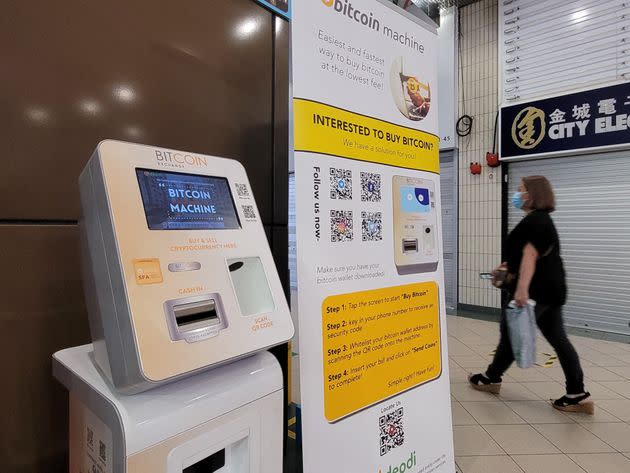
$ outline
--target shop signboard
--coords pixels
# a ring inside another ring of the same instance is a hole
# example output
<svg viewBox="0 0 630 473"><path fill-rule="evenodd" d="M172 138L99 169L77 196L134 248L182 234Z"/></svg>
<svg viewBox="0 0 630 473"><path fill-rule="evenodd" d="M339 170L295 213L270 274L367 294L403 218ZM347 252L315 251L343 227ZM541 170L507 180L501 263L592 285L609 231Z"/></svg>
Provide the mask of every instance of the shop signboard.
<svg viewBox="0 0 630 473"><path fill-rule="evenodd" d="M507 160L595 152L630 147L630 82L618 84L501 107L501 160Z"/></svg>
<svg viewBox="0 0 630 473"><path fill-rule="evenodd" d="M411 15L383 0L295 0L292 13L293 91L300 372L304 473L339 472L423 472L450 473L454 471L445 307L439 167L437 35Z"/></svg>
<svg viewBox="0 0 630 473"><path fill-rule="evenodd" d="M274 12L290 20L291 12L291 4L292 0L255 0L259 3L263 5Z"/></svg>

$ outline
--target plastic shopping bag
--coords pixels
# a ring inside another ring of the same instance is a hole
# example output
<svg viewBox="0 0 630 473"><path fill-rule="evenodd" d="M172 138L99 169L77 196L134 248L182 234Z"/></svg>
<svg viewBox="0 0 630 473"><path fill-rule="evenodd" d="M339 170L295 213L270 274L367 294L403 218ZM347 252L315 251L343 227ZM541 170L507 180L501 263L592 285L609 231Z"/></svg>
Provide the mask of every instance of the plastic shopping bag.
<svg viewBox="0 0 630 473"><path fill-rule="evenodd" d="M530 301L524 307L520 308L512 301L509 305L506 311L507 326L514 356L518 367L523 369L529 368L535 364L536 358L536 341L537 335L536 330L535 301Z"/></svg>

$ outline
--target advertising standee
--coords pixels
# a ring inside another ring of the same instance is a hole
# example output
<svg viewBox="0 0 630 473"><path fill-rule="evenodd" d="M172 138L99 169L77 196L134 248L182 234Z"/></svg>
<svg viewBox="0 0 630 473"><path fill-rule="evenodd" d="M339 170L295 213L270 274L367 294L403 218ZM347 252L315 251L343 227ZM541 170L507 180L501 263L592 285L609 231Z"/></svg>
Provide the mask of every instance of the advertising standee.
<svg viewBox="0 0 630 473"><path fill-rule="evenodd" d="M437 114L436 36L403 11L377 0L301 0L293 3L293 35L294 139L296 174L296 222L298 273L298 313L300 321L300 366L304 463L304 472L347 471L450 473L454 471L444 300Z"/></svg>

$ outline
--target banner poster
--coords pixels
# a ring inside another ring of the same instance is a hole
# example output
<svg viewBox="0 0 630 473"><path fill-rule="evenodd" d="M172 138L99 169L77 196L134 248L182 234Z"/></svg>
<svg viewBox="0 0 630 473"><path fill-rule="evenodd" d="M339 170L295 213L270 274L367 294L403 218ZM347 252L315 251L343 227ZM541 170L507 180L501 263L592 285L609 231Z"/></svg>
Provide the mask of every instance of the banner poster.
<svg viewBox="0 0 630 473"><path fill-rule="evenodd" d="M292 51L298 286L298 298L304 473L453 473L455 469L453 454L442 254L437 97L437 35L412 15L379 0L294 0L293 7Z"/></svg>

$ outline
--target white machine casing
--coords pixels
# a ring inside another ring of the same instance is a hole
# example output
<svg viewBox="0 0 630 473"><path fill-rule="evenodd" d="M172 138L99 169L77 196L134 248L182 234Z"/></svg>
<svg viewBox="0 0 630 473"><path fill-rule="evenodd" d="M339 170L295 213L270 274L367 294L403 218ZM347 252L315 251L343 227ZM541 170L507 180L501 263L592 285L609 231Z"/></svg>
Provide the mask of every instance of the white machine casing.
<svg viewBox="0 0 630 473"><path fill-rule="evenodd" d="M437 270L439 258L439 247L437 217L435 205L435 181L426 178L402 176L393 176L394 246L395 264L399 275L432 272Z"/></svg>
<svg viewBox="0 0 630 473"><path fill-rule="evenodd" d="M80 177L82 215L80 223L84 288L94 349L95 362L118 391L128 394L138 393L198 372L230 362L287 341L293 336L294 330L287 303L246 173L242 165L233 160L116 141L107 140L100 143ZM142 174L180 173L184 178L202 179L206 176L227 182L241 228L221 229L150 229L139 182Z"/></svg>
<svg viewBox="0 0 630 473"><path fill-rule="evenodd" d="M282 471L283 405L282 372L273 355L263 352L212 370L132 396L119 393L101 376L92 359L92 344L59 351L53 357L53 374L70 392L69 417L70 473L278 473Z"/></svg>

